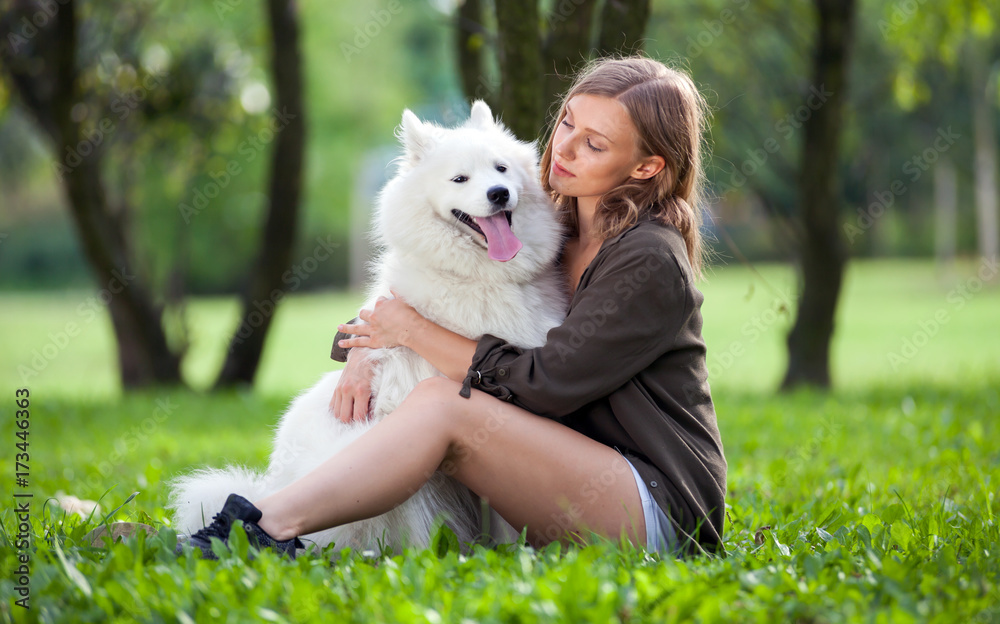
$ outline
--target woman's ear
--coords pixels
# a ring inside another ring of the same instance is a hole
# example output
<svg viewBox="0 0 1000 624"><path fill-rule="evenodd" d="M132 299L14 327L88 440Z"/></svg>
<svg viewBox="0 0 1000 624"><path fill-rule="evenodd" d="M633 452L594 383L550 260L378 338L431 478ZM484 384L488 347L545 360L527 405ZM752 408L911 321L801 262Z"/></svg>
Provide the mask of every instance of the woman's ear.
<svg viewBox="0 0 1000 624"><path fill-rule="evenodd" d="M654 176L664 169L666 164L664 158L658 155L654 155L645 158L636 166L631 175L632 178L641 179L648 179Z"/></svg>

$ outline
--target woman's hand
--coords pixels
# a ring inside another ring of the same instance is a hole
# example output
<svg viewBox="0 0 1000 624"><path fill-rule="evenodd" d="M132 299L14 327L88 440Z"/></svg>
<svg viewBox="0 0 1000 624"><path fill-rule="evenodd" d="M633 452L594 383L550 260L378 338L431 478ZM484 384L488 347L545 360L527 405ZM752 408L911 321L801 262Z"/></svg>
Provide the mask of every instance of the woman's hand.
<svg viewBox="0 0 1000 624"><path fill-rule="evenodd" d="M353 349L348 355L347 361L340 378L334 394L330 402L330 408L335 418L345 423L367 421L370 415L371 383L375 368L375 362L369 355L368 349Z"/></svg>
<svg viewBox="0 0 1000 624"><path fill-rule="evenodd" d="M380 297L376 302L373 310L362 310L358 316L368 324L347 324L338 326L338 331L356 335L351 338L341 340L338 344L343 348L363 347L378 348L387 348L405 345L410 335L424 319L416 310L398 297L391 299Z"/></svg>

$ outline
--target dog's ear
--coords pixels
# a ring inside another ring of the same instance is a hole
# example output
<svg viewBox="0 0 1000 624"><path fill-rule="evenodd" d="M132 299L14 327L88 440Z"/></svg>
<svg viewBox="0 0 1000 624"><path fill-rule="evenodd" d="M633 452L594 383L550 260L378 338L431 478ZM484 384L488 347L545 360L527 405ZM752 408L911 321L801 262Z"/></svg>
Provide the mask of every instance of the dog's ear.
<svg viewBox="0 0 1000 624"><path fill-rule="evenodd" d="M433 127L420 121L412 111L407 109L403 112L401 125L396 135L399 138L404 149L404 155L406 162L412 166L419 162L426 154L434 144L434 136Z"/></svg>
<svg viewBox="0 0 1000 624"><path fill-rule="evenodd" d="M496 125L490 107L482 100L476 100L473 104L471 110L470 117L466 125L470 127L485 129L483 130L492 128Z"/></svg>

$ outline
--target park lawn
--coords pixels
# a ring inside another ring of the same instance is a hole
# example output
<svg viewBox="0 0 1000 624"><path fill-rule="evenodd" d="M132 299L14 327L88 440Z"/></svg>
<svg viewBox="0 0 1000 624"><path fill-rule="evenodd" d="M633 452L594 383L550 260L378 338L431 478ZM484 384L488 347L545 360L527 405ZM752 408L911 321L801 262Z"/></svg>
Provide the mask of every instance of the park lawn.
<svg viewBox="0 0 1000 624"><path fill-rule="evenodd" d="M783 367L782 342L790 320L778 311L792 274L782 266L763 266L760 279L739 267L716 270L702 286L713 389L729 466L726 556L677 562L615 544L540 550L522 546L458 553L443 534L434 549L397 555L342 552L284 562L267 553L248 563L240 552L216 563L172 556L164 479L196 465L236 462L264 466L272 425L294 392L331 367L327 355L334 324L353 315L359 296L323 294L295 297L278 314L256 390L213 394L161 389L119 397L107 348L107 319L93 319L30 380L30 485L16 489L12 467L5 478L15 492L31 492L30 612L15 606L18 522L11 505L2 510L0 616L17 621L359 621L791 621L842 622L1000 621L1000 549L994 492L1000 479L1000 334L996 330L1000 301L996 283L967 297L958 291L981 267L968 263L943 276L928 262L855 262L848 276L834 352L835 393L773 394ZM1 368L8 415L20 382L15 367L69 321L83 319L74 309L84 295L3 297L0 303ZM96 525L44 503L59 490L87 499L100 499L104 515L125 503L113 520L145 520L164 530L156 538L129 541L108 551L85 546L81 537ZM197 386L207 385L221 355L205 338L225 329L226 300L195 301L190 310L198 333L186 372ZM16 440L12 418L5 418L0 456L13 467ZM916 349L900 364L888 355L902 352L908 339Z"/></svg>

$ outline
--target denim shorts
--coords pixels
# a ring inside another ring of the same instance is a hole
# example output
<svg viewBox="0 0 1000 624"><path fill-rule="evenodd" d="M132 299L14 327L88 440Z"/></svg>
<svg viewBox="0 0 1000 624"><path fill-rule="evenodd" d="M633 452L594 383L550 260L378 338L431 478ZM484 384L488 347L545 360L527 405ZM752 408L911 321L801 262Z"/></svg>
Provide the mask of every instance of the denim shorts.
<svg viewBox="0 0 1000 624"><path fill-rule="evenodd" d="M646 547L647 552L659 552L663 554L672 554L677 550L678 542L676 533L669 519L659 505L654 501L646 484L632 463L628 462L636 482L642 503L647 542Z"/></svg>

